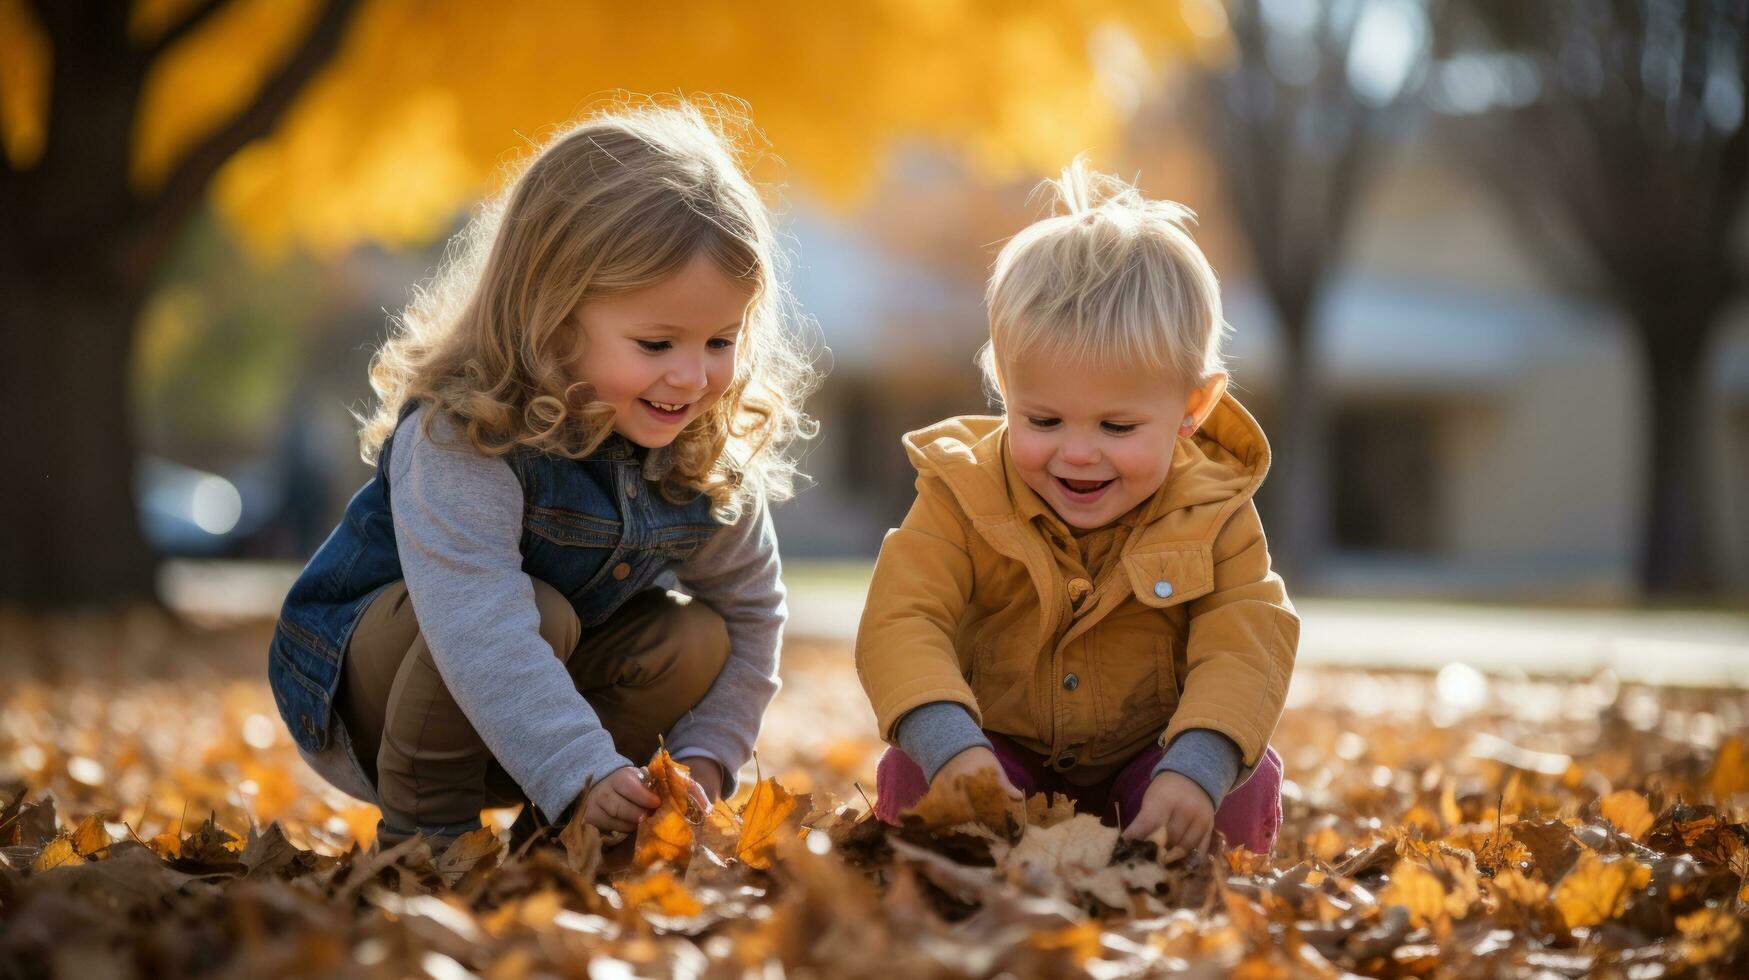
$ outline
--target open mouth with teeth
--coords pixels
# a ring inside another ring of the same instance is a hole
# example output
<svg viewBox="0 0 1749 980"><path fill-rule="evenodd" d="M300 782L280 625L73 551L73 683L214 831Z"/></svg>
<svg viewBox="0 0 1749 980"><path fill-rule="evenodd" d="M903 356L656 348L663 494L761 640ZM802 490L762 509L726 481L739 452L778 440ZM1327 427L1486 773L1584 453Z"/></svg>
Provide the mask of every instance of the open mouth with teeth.
<svg viewBox="0 0 1749 980"><path fill-rule="evenodd" d="M1096 497L1112 484L1113 480L1078 480L1059 477L1053 477L1069 499L1079 501L1089 500Z"/></svg>
<svg viewBox="0 0 1749 980"><path fill-rule="evenodd" d="M639 399L640 403L645 407L647 411L661 421L676 421L685 416L692 403L674 403L653 401L648 399Z"/></svg>

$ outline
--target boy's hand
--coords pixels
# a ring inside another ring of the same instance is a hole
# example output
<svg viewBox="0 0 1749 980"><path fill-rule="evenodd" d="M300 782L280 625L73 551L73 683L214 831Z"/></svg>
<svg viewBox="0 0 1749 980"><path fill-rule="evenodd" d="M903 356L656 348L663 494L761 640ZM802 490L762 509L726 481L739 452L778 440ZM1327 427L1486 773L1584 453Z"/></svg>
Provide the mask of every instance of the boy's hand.
<svg viewBox="0 0 1749 980"><path fill-rule="evenodd" d="M647 774L641 767L627 766L616 770L588 790L582 799L583 815L587 822L606 832L628 832L636 829L638 823L655 810L661 801L646 784Z"/></svg>
<svg viewBox="0 0 1749 980"><path fill-rule="evenodd" d="M684 760L690 771L690 781L689 792L701 813L709 811L713 801L721 796L724 779L724 774L720 765L708 757L696 756Z"/></svg>
<svg viewBox="0 0 1749 980"><path fill-rule="evenodd" d="M932 787L938 785L952 785L953 780L962 775L969 775L985 768L994 769L1001 787L1012 799L1023 800L1025 795L1011 783L995 754L988 748L981 746L973 746L958 753L939 769L931 783Z"/></svg>
<svg viewBox="0 0 1749 980"><path fill-rule="evenodd" d="M1164 847L1183 847L1192 852L1204 850L1210 841L1214 827L1214 807L1207 793L1188 777L1174 771L1165 771L1154 777L1145 794L1140 811L1123 830L1122 835L1127 838L1137 839L1148 838L1163 827L1165 834Z"/></svg>

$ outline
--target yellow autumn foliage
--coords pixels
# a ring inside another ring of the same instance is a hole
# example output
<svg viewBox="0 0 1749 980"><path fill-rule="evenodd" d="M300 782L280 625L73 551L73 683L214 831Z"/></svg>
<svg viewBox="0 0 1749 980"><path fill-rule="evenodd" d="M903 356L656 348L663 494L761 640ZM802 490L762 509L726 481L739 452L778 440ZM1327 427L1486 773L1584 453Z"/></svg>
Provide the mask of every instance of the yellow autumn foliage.
<svg viewBox="0 0 1749 980"><path fill-rule="evenodd" d="M216 201L253 245L269 251L297 244L328 253L366 239L393 245L426 241L449 226L460 206L492 188L505 163L552 128L622 93L727 93L743 101L788 175L829 198L862 188L888 148L914 138L959 149L980 170L996 175L1048 172L1081 150L1110 146L1164 61L1214 52L1226 27L1218 0L1090 0L1072 5L1036 0L873 0L852 5L789 0L736 6L692 0L638 6L547 0L484 4L462 0L362 0L335 59L307 87L271 136L237 152L215 180ZM239 112L299 43L322 6L319 0L222 0L222 7L150 65L140 97L131 179L140 192L152 191L196 142ZM42 153L51 45L19 0L0 0L0 145L16 166L28 166ZM180 19L191 0L137 0L128 28L133 45L148 45Z"/></svg>

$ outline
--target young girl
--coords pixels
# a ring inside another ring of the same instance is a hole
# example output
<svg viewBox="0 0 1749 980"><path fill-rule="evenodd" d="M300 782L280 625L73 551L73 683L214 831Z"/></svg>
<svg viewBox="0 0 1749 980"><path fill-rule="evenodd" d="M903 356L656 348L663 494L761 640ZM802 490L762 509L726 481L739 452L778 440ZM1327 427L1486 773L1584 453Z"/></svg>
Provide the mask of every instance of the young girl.
<svg viewBox="0 0 1749 980"><path fill-rule="evenodd" d="M904 437L918 474L916 504L882 547L857 641L857 668L891 748L878 765L877 814L890 821L924 794L930 783L993 767L1010 793L1059 791L1138 838L1164 827L1170 842L1201 848L1219 828L1230 842L1267 852L1279 825L1280 759L1267 744L1281 711L1298 637L1298 620L1270 560L1252 497L1268 469L1269 449L1255 421L1227 392L1219 351L1223 323L1215 274L1183 228L1189 213L1171 203L1149 201L1118 179L1094 174L1078 160L1055 185L1066 211L1031 225L1007 244L997 259L989 290L990 339L981 361L1007 415L952 419Z"/></svg>
<svg viewBox="0 0 1749 980"><path fill-rule="evenodd" d="M364 455L377 469L290 591L272 640L268 673L279 709L307 761L336 787L380 806L385 845L419 832L440 842L477 827L481 808L529 800L552 822L579 804L587 821L607 831L628 831L657 804L640 771L660 740L691 767L699 800L731 792L773 693L785 604L767 503L789 496L794 468L786 447L809 427L799 405L813 376L791 331L769 215L720 131L691 105L604 114L555 137L462 235L433 284L418 294L371 368L379 405L360 430Z"/></svg>

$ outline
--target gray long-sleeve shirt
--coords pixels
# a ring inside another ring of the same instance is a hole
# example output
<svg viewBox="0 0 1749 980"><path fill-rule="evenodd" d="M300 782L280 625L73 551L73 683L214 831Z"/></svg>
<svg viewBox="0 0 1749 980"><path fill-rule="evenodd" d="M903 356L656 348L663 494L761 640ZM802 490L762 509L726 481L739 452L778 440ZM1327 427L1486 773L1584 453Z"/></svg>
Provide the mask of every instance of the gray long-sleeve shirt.
<svg viewBox="0 0 1749 980"><path fill-rule="evenodd" d="M629 764L541 635L531 578L521 570L523 490L506 461L472 452L448 417L438 416L428 440L421 424L427 410L422 405L399 424L389 462L390 501L400 562L422 635L446 684L490 751L549 819L556 819L587 784ZM706 756L722 766L728 793L741 766L750 758L764 712L779 686L777 671L781 632L787 616L775 535L763 500L747 507L737 522L723 527L674 572L681 586L725 618L731 643L729 659L705 696L673 728L666 739L675 758Z"/></svg>

